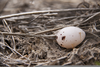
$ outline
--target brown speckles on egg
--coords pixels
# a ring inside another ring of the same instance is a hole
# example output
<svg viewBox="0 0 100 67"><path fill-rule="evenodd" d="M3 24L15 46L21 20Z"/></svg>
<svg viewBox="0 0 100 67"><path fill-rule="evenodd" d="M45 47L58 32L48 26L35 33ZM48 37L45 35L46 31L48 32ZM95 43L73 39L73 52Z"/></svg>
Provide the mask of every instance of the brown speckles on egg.
<svg viewBox="0 0 100 67"><path fill-rule="evenodd" d="M62 35L61 33L60 35Z"/></svg>
<svg viewBox="0 0 100 67"><path fill-rule="evenodd" d="M76 39L75 41L77 41Z"/></svg>
<svg viewBox="0 0 100 67"><path fill-rule="evenodd" d="M81 40L81 32L79 32L80 38Z"/></svg>
<svg viewBox="0 0 100 67"><path fill-rule="evenodd" d="M71 36L74 37L74 35Z"/></svg>
<svg viewBox="0 0 100 67"><path fill-rule="evenodd" d="M66 36L64 36L63 35L62 40L65 40Z"/></svg>
<svg viewBox="0 0 100 67"><path fill-rule="evenodd" d="M58 36L56 36L56 39L58 39Z"/></svg>
<svg viewBox="0 0 100 67"><path fill-rule="evenodd" d="M81 32L78 33L81 35Z"/></svg>
<svg viewBox="0 0 100 67"><path fill-rule="evenodd" d="M62 44L59 46L63 47L65 45Z"/></svg>
<svg viewBox="0 0 100 67"><path fill-rule="evenodd" d="M74 44L71 44L72 48L74 48Z"/></svg>

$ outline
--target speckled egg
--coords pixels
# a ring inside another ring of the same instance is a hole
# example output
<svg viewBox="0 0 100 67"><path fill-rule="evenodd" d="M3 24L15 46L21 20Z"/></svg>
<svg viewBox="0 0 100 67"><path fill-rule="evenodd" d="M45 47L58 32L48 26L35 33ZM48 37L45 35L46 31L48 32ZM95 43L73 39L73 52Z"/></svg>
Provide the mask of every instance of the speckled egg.
<svg viewBox="0 0 100 67"><path fill-rule="evenodd" d="M69 48L73 48L80 44L85 38L86 35L84 31L81 29L80 28L71 26L72 27L66 27L60 30L59 31L56 35L57 36L57 40L56 38L58 44L62 47L69 49Z"/></svg>

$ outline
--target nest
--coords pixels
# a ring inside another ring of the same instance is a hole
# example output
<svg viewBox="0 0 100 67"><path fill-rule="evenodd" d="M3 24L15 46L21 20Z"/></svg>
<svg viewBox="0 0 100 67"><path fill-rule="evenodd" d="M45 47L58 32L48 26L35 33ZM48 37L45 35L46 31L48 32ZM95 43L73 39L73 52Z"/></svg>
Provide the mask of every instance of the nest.
<svg viewBox="0 0 100 67"><path fill-rule="evenodd" d="M1 23L0 24L0 60L0 65L7 66L7 67L12 66L29 66L27 67L34 66L39 66L56 65L60 65L64 66L69 65L96 65L99 63L100 59L100 19L99 20L100 14L100 5L97 3L93 5L94 4L90 4L87 2L83 1L76 6L76 8L60 9L33 11L29 12L25 12L13 14L6 15L0 16ZM86 37L83 42L76 47L72 49L68 49L61 47L57 44L56 39L55 33L59 30L68 26L74 26L78 27L82 29L86 32Z"/></svg>

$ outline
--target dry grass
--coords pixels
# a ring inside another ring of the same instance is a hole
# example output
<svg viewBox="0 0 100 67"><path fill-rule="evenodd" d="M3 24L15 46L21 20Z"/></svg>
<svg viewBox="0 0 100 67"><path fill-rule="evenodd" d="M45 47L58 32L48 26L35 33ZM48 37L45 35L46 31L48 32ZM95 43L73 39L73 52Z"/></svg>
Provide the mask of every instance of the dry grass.
<svg viewBox="0 0 100 67"><path fill-rule="evenodd" d="M40 8L38 8L34 11L28 12L24 12L0 16L1 23L0 24L0 63L1 65L10 66L24 66L31 67L29 66L52 65L65 65L63 66L70 65L95 65L95 61L100 61L100 21L99 16L100 18L100 6L98 3L92 4L91 4L88 2L81 1L83 2L79 3L76 7L78 8L55 9L51 7L52 10L41 10L35 11ZM61 47L57 44L56 39L55 33L59 30L68 26L75 26L79 27L85 31L86 33L86 37L84 41L79 45L76 47L72 49L66 49ZM50 3L48 4L52 4L52 0ZM7 11L5 11L1 14L3 14ZM44 2L49 3L47 1ZM58 1L54 1L55 3ZM24 5L25 6L24 9L27 7ZM45 5L44 9L46 7ZM43 4L42 6L44 6ZM38 0L37 1L38 3ZM63 7L63 4L62 5ZM87 6L88 5L90 6ZM17 13L17 10L16 11Z"/></svg>

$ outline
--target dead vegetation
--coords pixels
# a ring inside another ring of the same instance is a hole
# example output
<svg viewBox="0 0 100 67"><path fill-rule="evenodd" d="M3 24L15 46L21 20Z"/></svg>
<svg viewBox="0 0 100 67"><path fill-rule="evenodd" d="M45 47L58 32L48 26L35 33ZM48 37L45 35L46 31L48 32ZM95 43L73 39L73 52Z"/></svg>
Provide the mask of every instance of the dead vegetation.
<svg viewBox="0 0 100 67"><path fill-rule="evenodd" d="M6 8L5 6L4 9L0 10L1 11L0 22L0 65L9 67L10 66L23 66L27 67L34 66L38 66L43 65L41 66L48 65L64 65L62 66L71 65L95 65L95 62L99 62L100 60L100 15L100 7L99 0L88 0L86 1L84 0L77 2L78 0L74 3L73 4L73 0L71 2L64 0L25 0L21 0L21 2L18 0L9 0L8 3L4 3L6 4ZM83 29L86 33L86 37L84 41L79 45L73 49L66 49L59 46L56 42L56 38L55 34L58 30L68 26L77 26ZM2 1L7 1L5 0L4 0Z"/></svg>

